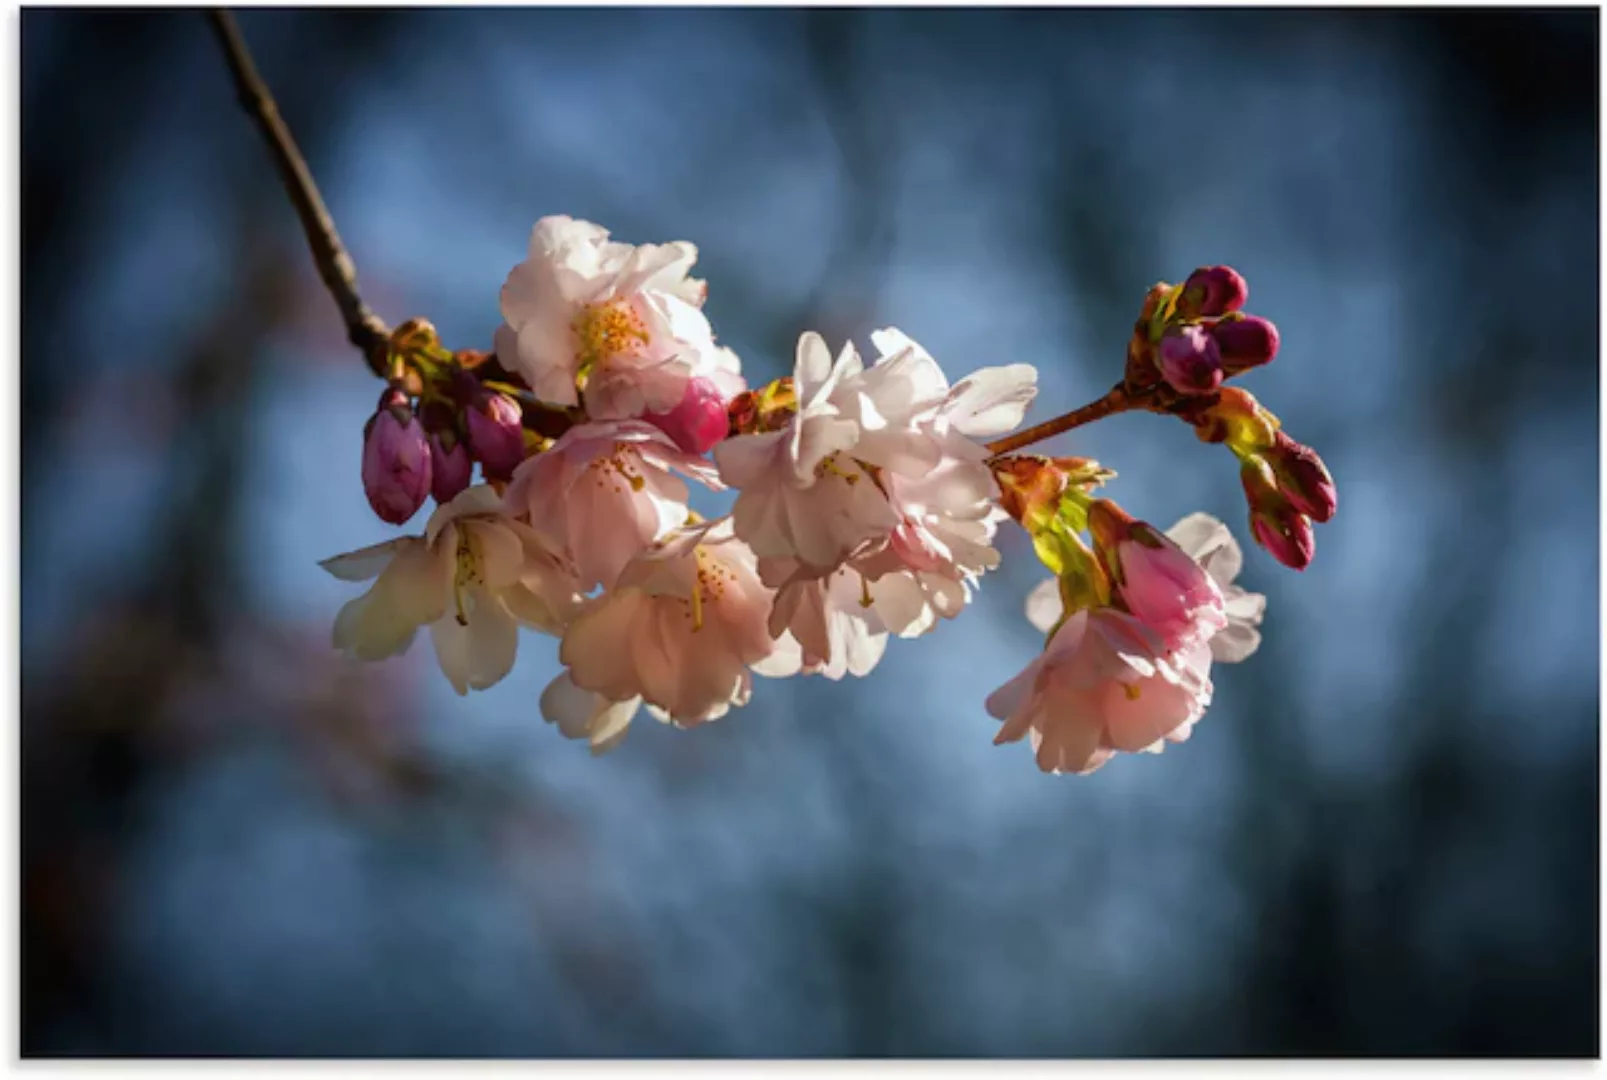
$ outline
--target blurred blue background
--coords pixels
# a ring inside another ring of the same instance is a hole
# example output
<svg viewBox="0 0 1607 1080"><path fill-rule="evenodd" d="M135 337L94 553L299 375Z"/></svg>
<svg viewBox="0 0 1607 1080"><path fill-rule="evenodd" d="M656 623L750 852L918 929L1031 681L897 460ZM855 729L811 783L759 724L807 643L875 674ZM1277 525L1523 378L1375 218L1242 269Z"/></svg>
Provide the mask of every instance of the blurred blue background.
<svg viewBox="0 0 1607 1080"><path fill-rule="evenodd" d="M896 324L958 374L981 365L1029 361L1041 371L1036 420L1097 396L1115 380L1144 289L1209 262L1237 266L1284 337L1280 358L1245 384L1331 465L1342 498L1303 576L1251 549L1241 584L1269 595L1265 646L1248 664L1216 670L1217 701L1189 744L1078 779L1039 775L1025 746L995 748L982 701L1040 646L1020 607L1041 573L1013 526L1001 533L1006 562L964 618L890 651L866 681L760 680L752 705L692 734L641 720L621 750L596 761L540 720L536 696L557 669L553 641L528 634L513 676L468 700L454 696L422 639L405 658L365 669L331 655L328 626L352 590L315 561L396 534L368 511L357 475L361 428L378 393L308 262L296 221L200 12L22 12L23 1052L78 1055L1574 1055L1598 1053L1597 12L747 10L246 11L239 20L357 261L365 298L390 323L425 314L453 346L489 348L500 286L542 214L590 217L628 241L696 241L713 324L757 384L785 371L801 328L841 338ZM1179 424L1144 415L1116 418L1047 444L1115 466L1114 497L1159 525L1204 508L1246 535L1233 461Z"/></svg>

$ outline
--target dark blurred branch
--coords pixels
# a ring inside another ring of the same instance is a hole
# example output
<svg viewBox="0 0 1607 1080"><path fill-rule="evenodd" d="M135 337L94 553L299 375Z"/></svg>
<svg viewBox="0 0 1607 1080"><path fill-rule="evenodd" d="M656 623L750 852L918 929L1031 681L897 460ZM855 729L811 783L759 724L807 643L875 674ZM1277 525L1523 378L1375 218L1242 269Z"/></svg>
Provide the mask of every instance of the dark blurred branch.
<svg viewBox="0 0 1607 1080"><path fill-rule="evenodd" d="M225 52L242 107L256 122L267 141L288 194L298 214L321 277L340 310L352 344L361 350L370 368L379 376L385 375L388 330L384 322L364 304L357 291L355 264L345 249L309 169L280 113L276 101L256 70L248 48L230 11L221 8L211 11L213 27Z"/></svg>

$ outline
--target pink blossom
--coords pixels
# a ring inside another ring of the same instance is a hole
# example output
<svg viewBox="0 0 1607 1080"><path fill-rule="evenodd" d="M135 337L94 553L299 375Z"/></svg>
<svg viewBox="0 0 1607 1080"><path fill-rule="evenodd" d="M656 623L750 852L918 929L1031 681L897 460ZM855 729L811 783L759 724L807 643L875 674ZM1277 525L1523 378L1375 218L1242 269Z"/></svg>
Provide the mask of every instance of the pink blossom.
<svg viewBox="0 0 1607 1080"><path fill-rule="evenodd" d="M1201 567L1220 592L1226 624L1208 638L1213 659L1218 662L1239 662L1255 652L1261 641L1259 629L1264 614L1266 599L1264 595L1247 591L1234 583L1243 566L1243 551L1224 522L1207 513L1196 512L1181 519L1166 532L1166 537ZM1028 621L1038 629L1048 634L1063 616L1063 606L1056 579L1050 578L1034 589L1027 599L1025 611Z"/></svg>
<svg viewBox="0 0 1607 1080"><path fill-rule="evenodd" d="M861 436L860 424L845 416L833 396L840 383L864 369L850 342L834 362L821 336L810 331L799 338L794 376L798 412L783 430L733 437L720 442L713 451L723 482L740 490L732 511L736 531L759 557L797 558L818 568L832 568L866 540L885 535L898 521L875 479L854 453Z"/></svg>
<svg viewBox="0 0 1607 1080"><path fill-rule="evenodd" d="M1140 616L1106 608L1078 611L1066 619L1056 580L1045 581L1027 598L1026 613L1031 624L1052 635L1044 653L987 700L990 714L1005 722L995 743L1012 742L1029 735L1041 769L1051 772L1092 773L1118 751L1160 751L1167 742L1185 741L1211 701L1211 662L1238 662L1258 648L1266 599L1233 584L1242 566L1242 551L1225 526L1212 516L1198 512L1182 519L1167 532L1167 540L1197 565L1220 595L1222 626L1213 618L1190 629L1179 620L1167 624L1172 633L1163 633ZM1186 573L1184 589L1202 590ZM1190 606L1182 601L1162 607L1187 611Z"/></svg>
<svg viewBox="0 0 1607 1080"><path fill-rule="evenodd" d="M773 596L757 576L753 554L733 535L728 517L678 529L629 562L613 587L587 603L569 624L558 654L575 686L615 703L641 697L651 710L680 726L691 726L721 717L732 706L746 704L752 689L750 666L767 659L775 649L767 624Z"/></svg>
<svg viewBox="0 0 1607 1080"><path fill-rule="evenodd" d="M1091 773L1105 764L1116 752L1160 751L1166 742L1185 741L1211 701L1210 647L1202 641L1181 652L1170 652L1164 639L1137 618L1110 608L1078 611L1063 622L1042 653L1027 668L986 700L989 714L1003 721L995 745L1029 738L1041 770L1052 773Z"/></svg>
<svg viewBox="0 0 1607 1080"><path fill-rule="evenodd" d="M531 528L547 543L573 561L584 592L601 585L609 588L629 561L687 518L687 486L672 469L717 489L720 483L708 461L680 450L663 431L645 420L588 423L568 429L549 449L530 458L518 467L504 497L510 515L528 518Z"/></svg>
<svg viewBox="0 0 1607 1080"><path fill-rule="evenodd" d="M683 399L688 378L734 362L734 355L715 347L710 325L700 309L706 295L706 283L686 276L698 253L690 242L634 246L610 241L608 231L589 222L554 215L538 222L532 232L528 259L514 268L501 290L503 322L493 341L500 362L523 375L540 400L563 406L579 405L582 384L588 414L595 419L620 419L673 410Z"/></svg>
<svg viewBox="0 0 1607 1080"><path fill-rule="evenodd" d="M496 684L513 667L519 624L558 634L580 601L572 569L526 526L503 515L499 497L488 484L467 489L431 515L423 536L408 536L331 558L320 565L344 582L377 579L367 593L343 606L336 619L333 634L334 647L363 660L377 660L405 652L421 625L430 628L440 666L459 695Z"/></svg>

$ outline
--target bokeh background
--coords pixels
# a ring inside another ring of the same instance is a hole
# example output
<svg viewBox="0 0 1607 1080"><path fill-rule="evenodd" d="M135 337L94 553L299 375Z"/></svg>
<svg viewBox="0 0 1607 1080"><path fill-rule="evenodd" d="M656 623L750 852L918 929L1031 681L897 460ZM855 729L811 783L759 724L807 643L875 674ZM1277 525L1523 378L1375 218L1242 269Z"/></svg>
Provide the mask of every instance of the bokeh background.
<svg viewBox="0 0 1607 1080"><path fill-rule="evenodd" d="M330 653L330 619L353 593L315 561L396 534L368 511L357 476L361 429L377 393L308 262L296 222L200 12L22 12L22 1040L28 1055L1595 1055L1598 1051L1598 39L1597 12L748 10L247 11L240 22L357 260L366 299L389 322L426 314L453 345L489 347L501 282L545 213L597 219L627 241L695 240L714 326L758 382L784 372L803 327L840 339L897 324L955 371L1024 360L1042 372L1036 420L1094 397L1114 381L1144 288L1208 262L1236 265L1283 334L1282 356L1246 384L1332 466L1342 506L1303 576L1252 549L1242 583L1269 596L1266 644L1248 664L1217 669L1217 702L1189 744L1075 779L1039 775L1025 746L994 748L982 700L1039 647L1020 605L1041 574L1017 533L971 612L920 641L896 642L868 680L761 682L751 706L693 734L640 721L621 751L596 761L540 720L536 696L557 668L552 640L526 636L516 672L492 691L457 699L422 638L405 658L363 669ZM1233 461L1162 418L1133 415L1059 438L1049 450L1098 456L1121 471L1113 495L1159 525L1204 508L1245 532Z"/></svg>

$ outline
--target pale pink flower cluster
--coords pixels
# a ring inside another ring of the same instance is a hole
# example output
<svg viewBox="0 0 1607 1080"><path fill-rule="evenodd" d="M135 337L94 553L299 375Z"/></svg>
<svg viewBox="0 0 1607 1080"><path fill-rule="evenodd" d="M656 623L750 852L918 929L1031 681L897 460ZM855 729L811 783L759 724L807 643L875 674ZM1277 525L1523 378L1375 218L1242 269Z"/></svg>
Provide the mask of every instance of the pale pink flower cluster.
<svg viewBox="0 0 1607 1080"><path fill-rule="evenodd" d="M441 667L459 693L492 686L512 669L519 625L556 635L565 672L540 696L543 715L599 752L619 744L639 706L678 726L696 726L748 701L754 672L774 677L817 673L833 679L870 672L891 636L915 637L966 607L982 574L999 563L991 541L1003 514L982 441L1018 426L1035 392L1035 371L1026 365L982 370L952 386L929 353L895 329L872 335L880 355L867 366L849 344L834 359L818 334L802 335L792 380L798 408L779 430L729 436L727 405L746 388L735 353L718 345L701 309L707 287L687 275L697 255L691 244L626 246L593 224L557 216L536 224L528 258L512 271L502 291L497 360L524 379L543 403L582 410L586 418L514 468L508 484L472 486L435 511L424 532L329 560L325 569L345 580L378 579L337 617L335 645L363 659L378 659L405 651L419 626L429 626ZM689 511L688 481L737 492L731 516L704 522Z"/></svg>
<svg viewBox="0 0 1607 1080"><path fill-rule="evenodd" d="M866 674L879 660L889 634L915 638L964 609L981 574L999 564L992 541L1003 514L983 441L1018 426L1036 391L1036 371L1028 365L981 369L952 387L930 354L901 332L889 328L871 335L880 355L867 367L850 342L833 358L821 336L808 332L799 339L793 381L798 411L781 430L731 437L713 450L722 480L739 492L732 512L736 530L758 556L761 578L778 592L769 627L786 648L765 670L816 672L831 678Z"/></svg>
<svg viewBox="0 0 1607 1080"><path fill-rule="evenodd" d="M1089 774L1104 765L1117 751L1159 753L1167 743L1187 740L1212 699L1211 664L1243 660L1257 649L1265 598L1232 585L1242 565L1242 552L1225 526L1210 515L1195 513L1178 522L1156 547L1127 539L1116 547L1123 581L1117 590L1126 610L1110 607L1085 608L1065 617L1056 580L1045 581L1029 597L1026 609L1029 622L1052 635L1042 655L987 699L988 712L1003 722L996 744L1028 738L1043 772Z"/></svg>
<svg viewBox="0 0 1607 1080"><path fill-rule="evenodd" d="M867 364L850 342L834 355L818 333L799 337L792 375L750 395L734 352L717 344L702 307L707 286L688 275L698 252L689 243L629 246L589 223L555 216L535 225L528 254L503 285L496 362L531 388L524 403L564 422L544 430L513 402L524 390L492 382L495 395L455 368L469 412L464 435L489 481L472 487L461 442L436 445L441 420L415 421L405 394L388 390L365 444L365 480L382 518L405 522L431 488L440 504L419 536L399 537L322 563L338 579L374 583L337 615L334 645L362 660L398 655L428 626L440 667L459 694L496 685L514 666L521 627L556 636L563 671L539 696L543 717L599 754L620 744L639 709L681 728L716 720L751 699L754 675L866 676L879 662L891 637L916 638L967 608L983 574L999 565L994 534L1006 517L986 442L1019 427L1036 392L1036 371L1026 364L980 369L952 385L929 352L895 328L871 334L877 355ZM1118 751L1154 750L1187 737L1211 700L1211 661L1242 659L1256 648L1263 599L1233 587L1241 552L1219 521L1195 514L1162 538L1101 499L1091 504L1112 589L1111 604L1062 613L1054 581L1028 600L1028 618L1052 635L1044 653L986 701L1004 743L1029 738L1044 771L1090 773ZM707 521L691 512L689 482L735 494L730 515Z"/></svg>

